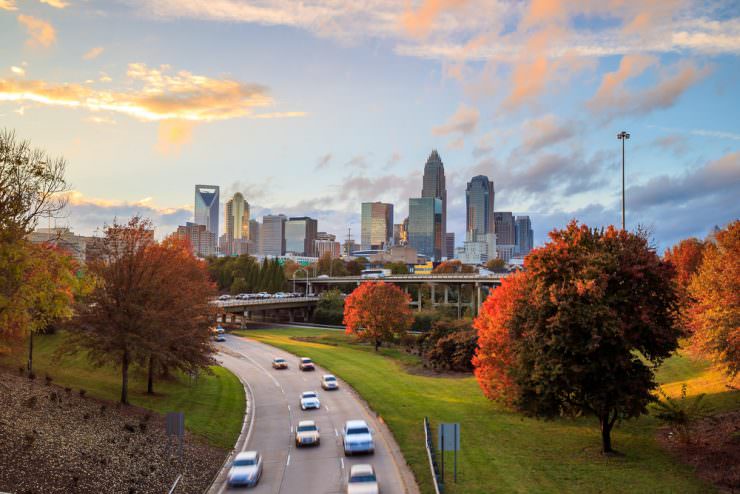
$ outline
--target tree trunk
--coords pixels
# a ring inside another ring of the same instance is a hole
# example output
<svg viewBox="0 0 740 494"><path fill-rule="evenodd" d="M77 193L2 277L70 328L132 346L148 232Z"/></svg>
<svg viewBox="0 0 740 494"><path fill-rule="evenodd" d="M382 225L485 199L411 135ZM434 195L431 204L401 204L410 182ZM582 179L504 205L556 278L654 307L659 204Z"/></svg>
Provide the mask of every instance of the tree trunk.
<svg viewBox="0 0 740 494"><path fill-rule="evenodd" d="M27 368L29 377L33 370L33 332L32 330L29 334L29 350Z"/></svg>
<svg viewBox="0 0 740 494"><path fill-rule="evenodd" d="M376 339L375 342L375 351L377 352L379 348L381 345L381 341L378 339Z"/></svg>
<svg viewBox="0 0 740 494"><path fill-rule="evenodd" d="M602 454L609 454L614 452L611 445L611 431L613 427L614 423L616 419L616 412L614 418L610 419L610 414L609 412L599 417L601 429L602 443Z"/></svg>
<svg viewBox="0 0 740 494"><path fill-rule="evenodd" d="M129 354L127 350L124 350L122 358L122 376L121 399L121 403L128 404L128 378L129 358Z"/></svg>
<svg viewBox="0 0 740 494"><path fill-rule="evenodd" d="M147 394L154 394L153 387L154 360L153 355L150 355L148 365L148 375L147 390Z"/></svg>

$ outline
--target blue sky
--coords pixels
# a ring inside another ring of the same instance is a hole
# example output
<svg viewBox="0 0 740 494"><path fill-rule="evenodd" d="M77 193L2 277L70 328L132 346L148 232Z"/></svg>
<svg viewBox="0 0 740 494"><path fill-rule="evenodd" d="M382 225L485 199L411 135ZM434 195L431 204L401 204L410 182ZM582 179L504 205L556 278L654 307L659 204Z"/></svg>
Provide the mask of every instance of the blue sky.
<svg viewBox="0 0 740 494"><path fill-rule="evenodd" d="M60 220L82 234L136 212L151 216L163 236L191 216L195 183L220 184L223 196L241 190L258 216L267 211L316 216L321 230L342 234L350 224L357 232L361 201L383 200L395 203L397 223L405 216L409 197L419 195L424 162L432 149L439 149L448 177L448 229L464 236L464 183L476 174L487 174L496 184L496 209L532 215L536 243L544 242L547 232L575 218L594 226L620 223L620 145L615 133L626 128L633 136L627 144L627 226L646 225L661 249L686 236L699 236L740 216L740 94L740 7L733 1L693 2L686 0L531 1L455 0L339 2L332 1L142 0L103 1L65 0L0 0L0 124L53 154L66 156L72 192L67 218Z"/></svg>

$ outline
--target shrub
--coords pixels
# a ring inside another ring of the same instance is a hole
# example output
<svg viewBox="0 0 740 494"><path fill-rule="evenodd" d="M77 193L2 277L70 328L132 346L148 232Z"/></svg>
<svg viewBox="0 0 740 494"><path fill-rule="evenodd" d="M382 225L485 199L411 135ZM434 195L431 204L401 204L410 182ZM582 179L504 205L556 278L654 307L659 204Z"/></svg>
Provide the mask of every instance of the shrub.
<svg viewBox="0 0 740 494"><path fill-rule="evenodd" d="M54 379L49 375L47 374L45 377L45 382L48 387Z"/></svg>
<svg viewBox="0 0 740 494"><path fill-rule="evenodd" d="M687 387L684 383L681 388L681 392L680 399L676 400L667 395L661 388L659 392L663 399L658 401L655 406L659 412L655 415L659 420L668 425L681 442L688 444L692 442L691 428L696 421L708 417L711 409L703 400L705 394L701 394L691 401L687 400Z"/></svg>
<svg viewBox="0 0 740 494"><path fill-rule="evenodd" d="M84 389L80 389L79 392L80 397L83 397L84 398L86 394L86 390Z"/></svg>
<svg viewBox="0 0 740 494"><path fill-rule="evenodd" d="M473 368L472 361L477 345L478 336L476 330L467 330L465 331L456 331L448 334L436 340L434 346L425 352L424 358L432 367L464 372L472 372Z"/></svg>
<svg viewBox="0 0 740 494"><path fill-rule="evenodd" d="M422 311L418 312L414 312L413 317L414 319L411 328L412 331L425 332L429 331L432 327L432 325L438 317L433 311Z"/></svg>
<svg viewBox="0 0 740 494"><path fill-rule="evenodd" d="M72 388L70 387L65 387L64 389L67 394L70 394L72 390Z"/></svg>
<svg viewBox="0 0 740 494"><path fill-rule="evenodd" d="M125 423L123 429L131 433L134 433L136 429L133 424Z"/></svg>
<svg viewBox="0 0 740 494"><path fill-rule="evenodd" d="M35 373L31 372L30 374L29 372L28 378L31 380L35 380L36 376Z"/></svg>

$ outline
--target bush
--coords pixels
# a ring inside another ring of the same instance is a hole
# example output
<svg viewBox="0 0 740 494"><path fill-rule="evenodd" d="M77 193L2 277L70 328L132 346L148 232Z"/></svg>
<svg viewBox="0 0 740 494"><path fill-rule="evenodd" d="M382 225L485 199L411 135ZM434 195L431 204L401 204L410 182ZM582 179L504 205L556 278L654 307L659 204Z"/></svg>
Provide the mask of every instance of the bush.
<svg viewBox="0 0 740 494"><path fill-rule="evenodd" d="M313 315L313 322L318 324L337 325L341 325L343 321L343 312L339 311L339 312L336 311L326 310L322 308L317 308Z"/></svg>
<svg viewBox="0 0 740 494"><path fill-rule="evenodd" d="M48 387L54 379L49 375L47 374L45 377L45 382Z"/></svg>
<svg viewBox="0 0 740 494"><path fill-rule="evenodd" d="M84 398L86 394L86 390L84 389L80 389L79 392L80 397L83 397Z"/></svg>
<svg viewBox="0 0 740 494"><path fill-rule="evenodd" d="M436 340L435 345L424 353L424 359L431 366L436 369L445 369L463 372L472 372L473 368L472 361L477 345L478 335L476 330L467 330L465 331L456 331L448 334Z"/></svg>
<svg viewBox="0 0 740 494"><path fill-rule="evenodd" d="M419 332L427 332L432 328L432 324L438 319L438 315L432 311L421 311L419 312L414 312L413 316L414 320L412 324L411 330Z"/></svg>
<svg viewBox="0 0 740 494"><path fill-rule="evenodd" d="M667 395L661 388L659 392L663 399L658 401L655 405L657 409L656 417L662 422L668 425L681 442L689 445L692 441L692 427L696 421L709 416L711 409L703 400L705 394L701 394L691 401L687 400L687 387L684 383L681 388L681 392L680 399L676 400Z"/></svg>

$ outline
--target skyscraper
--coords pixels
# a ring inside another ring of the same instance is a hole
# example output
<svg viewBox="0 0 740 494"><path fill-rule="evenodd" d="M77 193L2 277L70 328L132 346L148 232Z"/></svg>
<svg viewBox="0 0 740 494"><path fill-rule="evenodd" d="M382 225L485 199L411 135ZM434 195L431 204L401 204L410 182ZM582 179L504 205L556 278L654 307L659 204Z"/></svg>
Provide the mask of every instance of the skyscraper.
<svg viewBox="0 0 740 494"><path fill-rule="evenodd" d="M294 255L315 257L315 242L317 235L317 220L307 217L292 217L285 222L285 251Z"/></svg>
<svg viewBox="0 0 740 494"><path fill-rule="evenodd" d="M209 232L213 233L216 238L219 234L219 186L211 185L195 185L194 224L204 225Z"/></svg>
<svg viewBox="0 0 740 494"><path fill-rule="evenodd" d="M249 253L248 243L250 238L249 224L250 220L250 212L249 203L246 201L241 193L237 192L225 205L225 233L223 237L225 245L221 246L222 251L227 255L239 255Z"/></svg>
<svg viewBox="0 0 740 494"><path fill-rule="evenodd" d="M433 150L425 164L421 197L426 198L437 198L441 200L441 239L445 238L447 222L447 196L444 166L440 157L437 151ZM442 252L442 256L452 258L454 252Z"/></svg>
<svg viewBox="0 0 740 494"><path fill-rule="evenodd" d="M263 216L263 221L260 230L260 242L262 254L266 256L281 256L285 254L285 225L286 219L285 215L269 215Z"/></svg>
<svg viewBox="0 0 740 494"><path fill-rule="evenodd" d="M489 233L494 233L495 229L494 212L494 183L488 179L488 177L483 175L479 175L474 177L468 182L466 190L466 235L471 234L474 242L478 235L484 236Z"/></svg>
<svg viewBox="0 0 740 494"><path fill-rule="evenodd" d="M188 240L195 255L203 258L216 255L215 244L215 236L212 232L208 231L205 225L198 224L187 222L185 226L179 226L174 235L178 238Z"/></svg>
<svg viewBox="0 0 740 494"><path fill-rule="evenodd" d="M437 261L441 260L444 246L442 230L442 199L428 197L409 199L408 236L408 246L415 248L420 255L427 256L430 260Z"/></svg>
<svg viewBox="0 0 740 494"><path fill-rule="evenodd" d="M444 247L443 252L447 252L446 259L452 259L454 255L455 243L455 232L446 232L444 239Z"/></svg>
<svg viewBox="0 0 740 494"><path fill-rule="evenodd" d="M494 215L495 229L497 245L514 245L516 241L515 238L515 233L514 218L512 212L495 212Z"/></svg>
<svg viewBox="0 0 740 494"><path fill-rule="evenodd" d="M525 256L533 249L533 232L529 216L517 216L515 220L516 242L517 250L520 255Z"/></svg>
<svg viewBox="0 0 740 494"><path fill-rule="evenodd" d="M250 253L261 255L263 254L260 241L260 229L261 225L257 219L253 219L249 221L249 235Z"/></svg>
<svg viewBox="0 0 740 494"><path fill-rule="evenodd" d="M361 218L361 247L363 250L374 249L385 249L391 244L393 236L393 205L380 202L368 202L362 203Z"/></svg>

